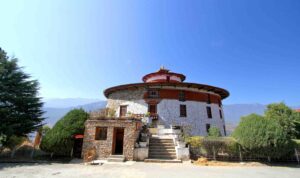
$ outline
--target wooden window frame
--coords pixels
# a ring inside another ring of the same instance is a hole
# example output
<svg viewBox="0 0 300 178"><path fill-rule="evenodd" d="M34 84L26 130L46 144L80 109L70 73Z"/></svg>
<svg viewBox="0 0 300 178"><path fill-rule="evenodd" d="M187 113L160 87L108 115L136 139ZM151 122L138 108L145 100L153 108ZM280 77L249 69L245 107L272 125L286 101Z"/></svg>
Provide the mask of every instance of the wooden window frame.
<svg viewBox="0 0 300 178"><path fill-rule="evenodd" d="M211 95L209 93L207 96L207 104L211 104Z"/></svg>
<svg viewBox="0 0 300 178"><path fill-rule="evenodd" d="M210 119L212 119L212 108L209 106L207 106L206 109L207 113L207 117Z"/></svg>
<svg viewBox="0 0 300 178"><path fill-rule="evenodd" d="M107 127L96 127L95 130L95 140L107 140Z"/></svg>
<svg viewBox="0 0 300 178"><path fill-rule="evenodd" d="M180 117L187 117L187 106L185 105L180 105Z"/></svg>
<svg viewBox="0 0 300 178"><path fill-rule="evenodd" d="M222 107L222 103L221 99L218 99L219 108L220 107Z"/></svg>
<svg viewBox="0 0 300 178"><path fill-rule="evenodd" d="M119 117L126 117L127 111L127 107L129 106L125 105L120 105L120 110ZM125 113L122 112L122 109L125 108Z"/></svg>
<svg viewBox="0 0 300 178"><path fill-rule="evenodd" d="M169 82L170 82L170 76L166 76L166 81Z"/></svg>
<svg viewBox="0 0 300 178"><path fill-rule="evenodd" d="M179 101L186 101L185 92L183 91L179 91L179 94L178 95Z"/></svg>
<svg viewBox="0 0 300 178"><path fill-rule="evenodd" d="M150 89L149 91L148 89L148 98L159 98L159 91L154 89Z"/></svg>
<svg viewBox="0 0 300 178"><path fill-rule="evenodd" d="M157 104L149 104L148 107L148 112L151 114L157 114ZM151 106L154 106L155 108L155 112L151 112Z"/></svg>

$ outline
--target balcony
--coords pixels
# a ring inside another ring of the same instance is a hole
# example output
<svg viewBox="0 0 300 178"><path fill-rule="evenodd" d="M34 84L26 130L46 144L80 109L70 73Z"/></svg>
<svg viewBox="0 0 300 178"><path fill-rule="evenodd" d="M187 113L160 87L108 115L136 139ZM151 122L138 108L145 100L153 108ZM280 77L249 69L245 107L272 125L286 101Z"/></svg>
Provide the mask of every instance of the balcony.
<svg viewBox="0 0 300 178"><path fill-rule="evenodd" d="M153 118L151 119L154 120L158 120L159 116L157 113L151 113L149 117ZM132 116L135 118L142 118L146 117L146 114L133 114Z"/></svg>

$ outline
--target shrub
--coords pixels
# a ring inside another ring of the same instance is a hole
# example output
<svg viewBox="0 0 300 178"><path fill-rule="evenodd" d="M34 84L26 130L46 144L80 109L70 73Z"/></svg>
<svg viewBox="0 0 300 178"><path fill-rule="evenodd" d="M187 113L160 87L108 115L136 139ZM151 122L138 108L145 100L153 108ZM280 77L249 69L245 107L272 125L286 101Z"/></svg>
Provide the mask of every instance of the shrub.
<svg viewBox="0 0 300 178"><path fill-rule="evenodd" d="M190 146L190 150L193 157L204 155L209 156L217 156L219 152L223 151L224 152L228 154L230 156L237 156L239 153L239 146L235 139L231 137L222 137L214 138L208 137L192 136L194 137L189 137L186 141ZM214 149L215 153L213 151Z"/></svg>
<svg viewBox="0 0 300 178"><path fill-rule="evenodd" d="M295 146L295 148L296 148L300 150L300 139L294 139L292 140Z"/></svg>
<svg viewBox="0 0 300 178"><path fill-rule="evenodd" d="M208 135L208 137L217 138L215 137L220 137L221 135L219 128L215 127L211 127L209 130Z"/></svg>
<svg viewBox="0 0 300 178"><path fill-rule="evenodd" d="M273 121L279 123L279 124L286 133L288 133L289 138L296 138L298 135L298 133L300 130L297 131L297 129L299 129L300 116L299 113L296 112L287 106L283 103L276 103L272 104L269 104L265 113L265 118Z"/></svg>
<svg viewBox="0 0 300 178"><path fill-rule="evenodd" d="M188 144L192 147L195 148L197 147L200 148L202 144L203 137L199 136L195 136L191 137L186 138L186 140L185 140L187 143Z"/></svg>
<svg viewBox="0 0 300 178"><path fill-rule="evenodd" d="M43 138L40 147L43 151L49 152L60 155L69 155L73 146L73 138L72 138L74 134L83 134L84 132L84 123L88 117L88 114L82 109L74 109L66 114L66 115L55 124L53 128L48 131L47 132Z"/></svg>
<svg viewBox="0 0 300 178"><path fill-rule="evenodd" d="M279 123L273 120L267 119L261 116L255 114L251 114L251 115L241 118L241 122L235 130L233 136L242 147L244 151L252 156L263 158L278 158L289 155L293 150L293 144L289 138L288 133L281 127Z"/></svg>

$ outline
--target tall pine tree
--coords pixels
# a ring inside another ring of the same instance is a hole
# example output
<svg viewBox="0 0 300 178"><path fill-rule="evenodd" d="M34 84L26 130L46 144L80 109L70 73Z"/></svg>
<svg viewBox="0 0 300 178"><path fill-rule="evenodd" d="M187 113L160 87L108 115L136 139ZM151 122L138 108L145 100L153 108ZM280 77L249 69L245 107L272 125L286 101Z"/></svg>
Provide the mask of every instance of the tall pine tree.
<svg viewBox="0 0 300 178"><path fill-rule="evenodd" d="M16 58L9 58L4 50L0 49L0 135L5 135L8 141L11 136L24 136L29 133L35 130L42 125L43 118L42 115L43 114L42 107L43 104L40 97L38 97L39 84L37 80L32 80L30 76L22 71L22 69L18 66Z"/></svg>

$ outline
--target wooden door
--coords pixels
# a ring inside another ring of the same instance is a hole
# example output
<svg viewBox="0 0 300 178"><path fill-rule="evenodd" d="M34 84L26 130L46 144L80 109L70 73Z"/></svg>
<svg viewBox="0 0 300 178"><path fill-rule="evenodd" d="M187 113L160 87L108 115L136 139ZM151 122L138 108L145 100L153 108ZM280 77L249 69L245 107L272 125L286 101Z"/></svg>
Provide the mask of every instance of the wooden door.
<svg viewBox="0 0 300 178"><path fill-rule="evenodd" d="M124 136L124 128L114 128L114 129L113 143L112 154L118 154L122 155L123 153Z"/></svg>

